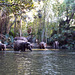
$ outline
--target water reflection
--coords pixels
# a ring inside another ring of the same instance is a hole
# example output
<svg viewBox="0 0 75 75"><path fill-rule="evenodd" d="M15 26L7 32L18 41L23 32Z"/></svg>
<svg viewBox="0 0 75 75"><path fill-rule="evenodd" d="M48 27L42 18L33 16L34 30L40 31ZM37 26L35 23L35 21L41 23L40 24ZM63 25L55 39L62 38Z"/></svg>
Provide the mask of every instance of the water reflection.
<svg viewBox="0 0 75 75"><path fill-rule="evenodd" d="M16 52L12 51L0 52L0 75L75 75L75 52L71 51L73 52L69 51L54 51L48 50L44 51L36 50L37 51L27 52Z"/></svg>

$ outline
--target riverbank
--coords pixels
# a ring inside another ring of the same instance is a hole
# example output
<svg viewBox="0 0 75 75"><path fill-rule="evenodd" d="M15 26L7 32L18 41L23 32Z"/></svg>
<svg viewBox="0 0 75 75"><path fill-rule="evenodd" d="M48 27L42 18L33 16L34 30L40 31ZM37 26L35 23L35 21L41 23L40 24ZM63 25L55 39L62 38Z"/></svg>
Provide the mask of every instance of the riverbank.
<svg viewBox="0 0 75 75"><path fill-rule="evenodd" d="M58 49L53 49L49 48L43 49L36 48L32 48L32 50L60 50ZM6 48L6 51L11 51L9 50L14 51L14 49L12 48ZM27 51L27 50L26 49L26 51Z"/></svg>

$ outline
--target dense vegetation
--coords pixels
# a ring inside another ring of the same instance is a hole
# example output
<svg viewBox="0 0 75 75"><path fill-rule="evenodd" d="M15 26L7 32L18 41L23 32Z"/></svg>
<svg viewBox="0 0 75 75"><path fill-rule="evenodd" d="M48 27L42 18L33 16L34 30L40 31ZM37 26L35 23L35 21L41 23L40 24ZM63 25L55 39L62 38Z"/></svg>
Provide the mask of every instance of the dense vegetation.
<svg viewBox="0 0 75 75"><path fill-rule="evenodd" d="M73 0L4 0L0 1L0 33L1 41L7 44L9 43L9 44L13 43L13 38L16 36L23 36L27 37L31 35L34 35L32 36L33 40L36 39L40 40L38 41L43 41L49 44L50 45L52 45L55 40L58 40L60 45L60 48L75 49L75 1Z"/></svg>

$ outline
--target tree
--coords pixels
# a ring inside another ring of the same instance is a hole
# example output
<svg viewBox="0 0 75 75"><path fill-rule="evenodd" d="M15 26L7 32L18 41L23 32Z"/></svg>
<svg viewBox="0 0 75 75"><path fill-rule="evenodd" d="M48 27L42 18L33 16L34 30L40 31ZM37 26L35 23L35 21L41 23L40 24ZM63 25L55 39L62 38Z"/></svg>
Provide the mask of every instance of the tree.
<svg viewBox="0 0 75 75"><path fill-rule="evenodd" d="M73 0L66 0L62 3L64 4L61 4L60 8L58 8L62 10L59 10L59 14L61 14L59 17L63 19L60 21L59 27L59 31L61 34L61 26L64 25L65 25L66 29L69 29L71 24L72 23L70 23L72 19L73 19L75 15L74 16L75 10L75 1ZM62 17L63 14L64 17ZM65 19L64 20L64 18L65 18Z"/></svg>
<svg viewBox="0 0 75 75"><path fill-rule="evenodd" d="M15 27L14 22L16 25L17 18L20 17L21 17L20 19L21 22L22 17L21 16L23 15L21 14L26 13L22 10L26 9L27 11L27 9L31 10L33 6L32 0L3 0L1 1L0 2L0 7L1 5L0 9L2 12L5 11L7 11L3 13L0 15L5 15L6 13L6 17L4 16L1 17L1 19L5 19L9 21L10 18L9 18L11 13L12 14L13 14L17 16L14 21L10 24L8 24L10 23L6 21L5 26L3 23L3 21L0 25L4 26L5 29L6 29L7 26L9 31L6 30L5 35L8 31L8 34L13 24ZM1 27L2 29L4 28L2 27ZM9 19L7 19L8 17ZM5 30L1 30L3 31ZM4 8L5 8L5 9L4 10ZM14 17L15 17L15 16L14 15ZM11 16L11 18L12 18L12 17ZM5 21L4 20L4 22L5 22ZM6 25L6 23L7 23L7 24ZM11 26L8 26L9 25ZM2 32L2 33L3 33L4 32Z"/></svg>

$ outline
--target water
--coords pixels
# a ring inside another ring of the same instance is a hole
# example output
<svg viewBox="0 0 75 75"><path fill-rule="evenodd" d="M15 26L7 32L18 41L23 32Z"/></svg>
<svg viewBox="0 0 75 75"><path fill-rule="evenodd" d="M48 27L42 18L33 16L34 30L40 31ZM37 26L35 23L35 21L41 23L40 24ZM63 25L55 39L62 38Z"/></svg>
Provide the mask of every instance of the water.
<svg viewBox="0 0 75 75"><path fill-rule="evenodd" d="M0 75L75 75L75 53L74 51L70 51L66 50L66 51L61 50L63 51L58 50L60 51L56 50L58 51L52 50L33 50L31 53L30 51L24 52L20 52L10 51L0 52Z"/></svg>

